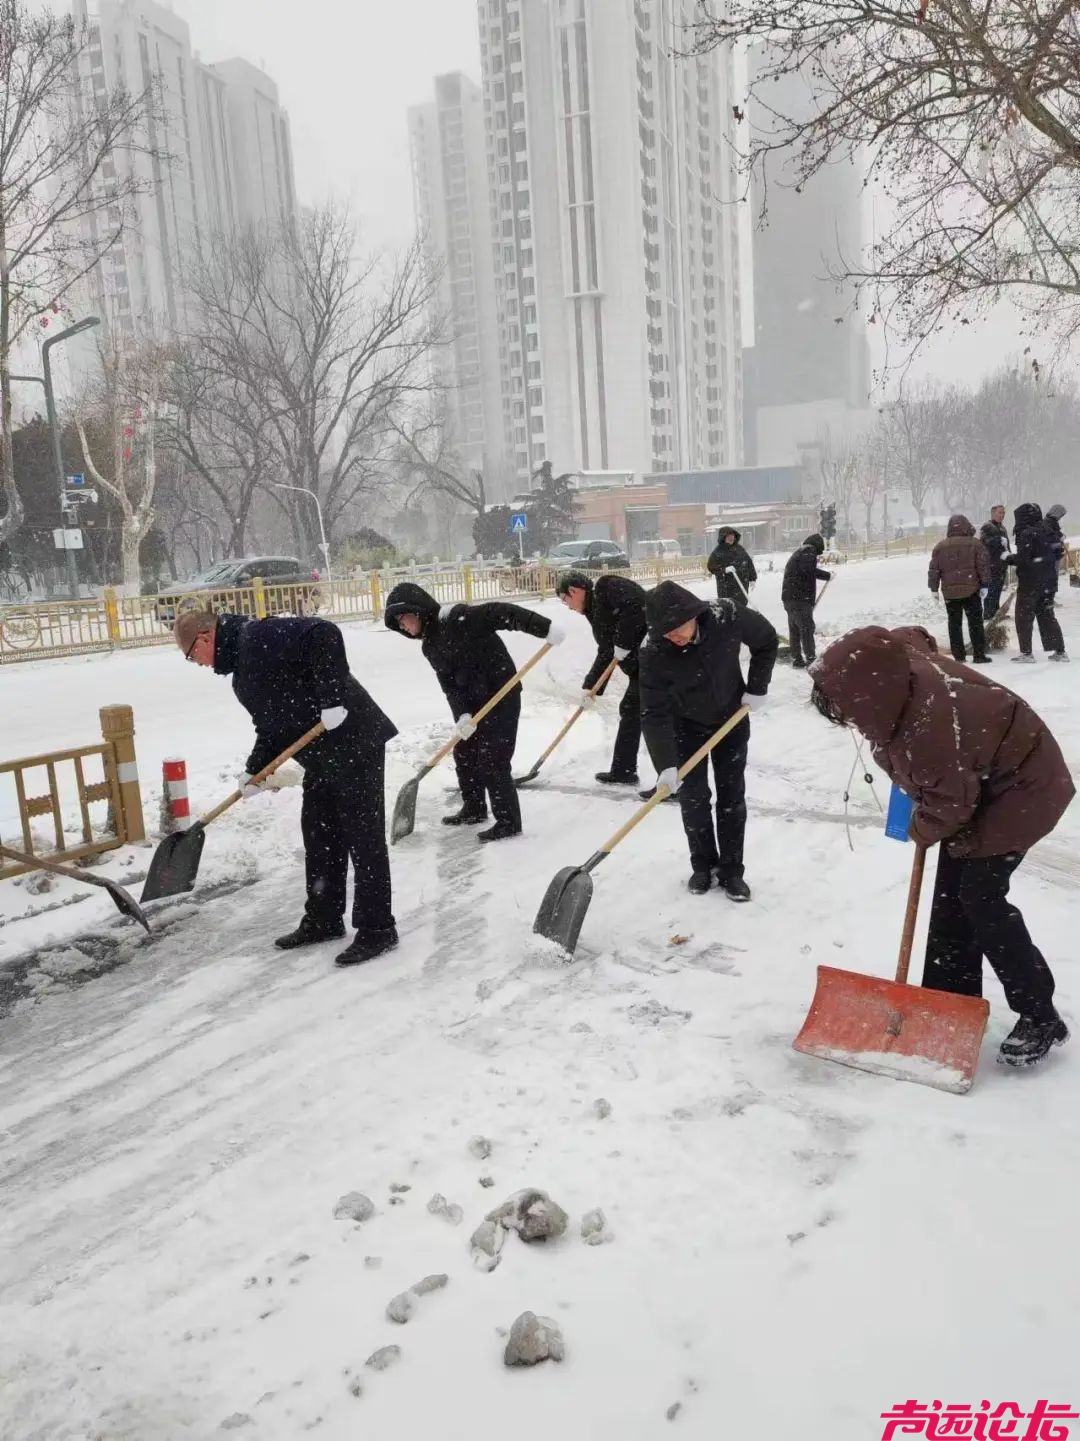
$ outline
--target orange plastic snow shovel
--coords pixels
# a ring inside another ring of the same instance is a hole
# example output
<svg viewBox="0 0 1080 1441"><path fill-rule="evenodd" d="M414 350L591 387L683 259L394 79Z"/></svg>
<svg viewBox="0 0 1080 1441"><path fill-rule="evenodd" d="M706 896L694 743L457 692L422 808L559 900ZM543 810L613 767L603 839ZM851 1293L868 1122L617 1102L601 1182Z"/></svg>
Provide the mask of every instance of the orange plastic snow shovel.
<svg viewBox="0 0 1080 1441"><path fill-rule="evenodd" d="M566 736L587 708L580 704L574 711L556 736L527 773L514 779L514 784L519 788L528 784L537 777L544 764ZM593 687L587 693L594 698L610 679L618 662L613 658Z"/></svg>
<svg viewBox="0 0 1080 1441"><path fill-rule="evenodd" d="M962 996L906 984L925 864L926 848L916 846L895 982L825 966L818 967L817 986L807 1019L794 1043L795 1050L894 1079L912 1081L962 1095L971 1088L989 1015L989 1005L984 999Z"/></svg>

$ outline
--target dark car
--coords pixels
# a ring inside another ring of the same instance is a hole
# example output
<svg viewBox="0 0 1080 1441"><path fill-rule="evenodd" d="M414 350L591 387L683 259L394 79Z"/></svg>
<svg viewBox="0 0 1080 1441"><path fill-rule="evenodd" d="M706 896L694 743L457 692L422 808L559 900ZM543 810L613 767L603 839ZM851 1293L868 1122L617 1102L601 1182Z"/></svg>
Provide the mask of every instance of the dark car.
<svg viewBox="0 0 1080 1441"><path fill-rule="evenodd" d="M616 543L606 540L579 540L564 542L555 546L549 554L541 559L540 564L550 569L629 569L631 563L628 556Z"/></svg>
<svg viewBox="0 0 1080 1441"><path fill-rule="evenodd" d="M263 580L267 614L313 614L319 607L319 572L304 568L296 557L272 557L252 557L218 562L203 573L160 592L155 602L155 614L161 625L172 627L178 612L192 608L205 607L218 613L256 614L252 586L256 579Z"/></svg>

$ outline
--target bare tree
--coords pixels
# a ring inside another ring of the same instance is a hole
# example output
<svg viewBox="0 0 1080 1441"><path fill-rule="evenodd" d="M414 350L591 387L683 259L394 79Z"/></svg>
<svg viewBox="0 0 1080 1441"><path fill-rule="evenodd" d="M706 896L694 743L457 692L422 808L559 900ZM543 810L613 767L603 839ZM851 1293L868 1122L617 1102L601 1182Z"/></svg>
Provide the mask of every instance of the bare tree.
<svg viewBox="0 0 1080 1441"><path fill-rule="evenodd" d="M117 332L103 341L99 348L101 371L98 381L80 402L76 424L87 472L95 484L112 498L119 513L121 528L122 582L128 594L137 594L140 586L140 545L155 522L155 496L158 463L157 438L162 378L168 363L167 352L158 347L135 348ZM100 447L92 447L89 420L101 438Z"/></svg>
<svg viewBox="0 0 1080 1441"><path fill-rule="evenodd" d="M857 454L857 463L854 481L854 491L864 508L864 539L868 546L873 540L873 512L878 499L886 490L890 477L890 461L888 440L883 426L879 424L865 436Z"/></svg>
<svg viewBox="0 0 1080 1441"><path fill-rule="evenodd" d="M451 420L445 394L437 392L423 398L419 408L413 407L392 422L392 428L396 439L395 460L400 471L412 486L407 505L424 494L444 495L472 514L482 516L487 508L485 481L482 470L467 471L454 442Z"/></svg>
<svg viewBox="0 0 1080 1441"><path fill-rule="evenodd" d="M860 466L860 449L857 444L847 439L837 441L827 428L821 442L820 465L823 489L823 498L837 505L843 520L842 533L847 543L851 540L851 508L857 493L856 485Z"/></svg>
<svg viewBox="0 0 1080 1441"><path fill-rule="evenodd" d="M403 408L431 387L426 359L435 337L432 319L433 279L419 241L395 257L361 257L357 232L349 215L331 206L306 212L298 223L246 232L231 242L218 241L212 258L192 279L203 317L195 342L216 373L231 377L260 420L282 482L308 491L319 499L329 536L358 499L373 492L386 477L398 439L394 425ZM270 490L312 555L319 539L316 507L294 493Z"/></svg>
<svg viewBox="0 0 1080 1441"><path fill-rule="evenodd" d="M766 133L749 138L745 163L764 177L775 159L790 156L798 185L828 165L870 158L872 181L883 187L895 214L871 258L845 257L844 274L870 290L872 306L882 305L916 344L948 318L971 319L1007 296L1044 330L1070 334L1080 315L1080 219L1076 181L1080 155L1080 111L1076 78L1080 71L1080 28L1075 4L1025 0L990 5L983 0L723 0L700 0L692 47L699 52L730 43L762 46L750 94L769 117ZM785 89L776 81L802 76L800 113L777 98Z"/></svg>
<svg viewBox="0 0 1080 1441"><path fill-rule="evenodd" d="M919 520L920 533L924 533L927 504L933 492L939 489L944 492L953 449L959 438L957 431L958 405L956 394L932 381L902 392L896 401L885 409L883 417L884 437L892 458L892 473L895 482L902 482L906 486Z"/></svg>
<svg viewBox="0 0 1080 1441"><path fill-rule="evenodd" d="M11 358L15 345L39 320L56 311L119 240L131 217L132 201L153 184L132 161L137 153L149 153L148 126L157 102L152 92L134 96L122 88L92 90L89 73L90 33L69 17L24 0L0 0L0 491L6 500L6 513L0 519L0 541L12 534L22 522L22 508L15 488L12 453Z"/></svg>

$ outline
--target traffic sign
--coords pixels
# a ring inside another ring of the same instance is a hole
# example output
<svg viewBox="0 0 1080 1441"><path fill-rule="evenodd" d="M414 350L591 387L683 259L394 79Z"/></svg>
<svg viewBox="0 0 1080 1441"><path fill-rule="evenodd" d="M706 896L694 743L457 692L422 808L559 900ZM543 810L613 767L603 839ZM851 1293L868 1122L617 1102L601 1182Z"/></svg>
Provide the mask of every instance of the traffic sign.
<svg viewBox="0 0 1080 1441"><path fill-rule="evenodd" d="M94 504L98 504L100 500L99 492L95 489L87 488L67 498L66 504L70 506L76 506L87 503Z"/></svg>
<svg viewBox="0 0 1080 1441"><path fill-rule="evenodd" d="M65 477L66 483L69 487L78 488L85 487L86 483L85 473L74 473Z"/></svg>
<svg viewBox="0 0 1080 1441"><path fill-rule="evenodd" d="M528 518L527 513L521 512L516 513L512 513L510 519L510 533L517 534L526 532L528 527Z"/></svg>
<svg viewBox="0 0 1080 1441"><path fill-rule="evenodd" d="M54 547L59 550L80 550L84 549L82 529L73 528L65 528L53 530Z"/></svg>

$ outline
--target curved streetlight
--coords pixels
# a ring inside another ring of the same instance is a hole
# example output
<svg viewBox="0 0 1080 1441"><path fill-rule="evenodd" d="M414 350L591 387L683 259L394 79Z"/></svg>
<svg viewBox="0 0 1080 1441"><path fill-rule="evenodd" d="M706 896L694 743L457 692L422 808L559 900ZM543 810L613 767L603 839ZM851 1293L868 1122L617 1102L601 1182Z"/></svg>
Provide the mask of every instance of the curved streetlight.
<svg viewBox="0 0 1080 1441"><path fill-rule="evenodd" d="M317 495L309 488L279 483L273 483L275 488L288 490L307 495L314 501L317 510L321 539L320 547L323 553L325 563L327 583L332 587L333 582L329 548L324 525L322 508Z"/></svg>

